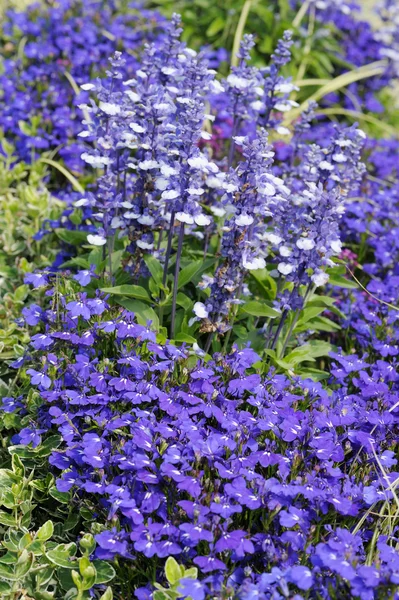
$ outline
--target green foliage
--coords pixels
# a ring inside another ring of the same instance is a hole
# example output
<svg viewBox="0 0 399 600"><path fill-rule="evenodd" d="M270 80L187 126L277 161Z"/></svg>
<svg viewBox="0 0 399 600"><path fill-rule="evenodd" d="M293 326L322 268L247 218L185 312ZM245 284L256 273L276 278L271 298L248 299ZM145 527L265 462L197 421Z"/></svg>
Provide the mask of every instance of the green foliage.
<svg viewBox="0 0 399 600"><path fill-rule="evenodd" d="M37 508L38 498L47 494L54 478L48 476L44 479L34 479L34 471L28 472L17 453L12 453L11 468L0 469L0 527L1 531L0 554L0 590L2 600L16 600L20 598L39 600L84 600L90 597L89 591L112 580L116 573L111 565L99 560L91 560L90 556L95 549L96 544L93 535L86 533L81 537L78 548L75 542L60 543L68 534L68 520L54 524L53 520L48 519L38 526L38 520L45 518L45 510ZM109 587L101 597L105 600L112 600L112 592ZM53 502L52 512L57 515ZM96 590L96 598L100 595Z"/></svg>
<svg viewBox="0 0 399 600"><path fill-rule="evenodd" d="M26 332L17 326L15 322L28 298L29 290L28 286L22 284L24 275L38 268L42 268L50 264L55 255L56 250L51 250L48 237L43 242L33 240L34 235L40 228L44 220L56 218L60 214L62 203L51 196L45 184L46 169L45 165L37 162L30 165L18 162L12 146L0 136L2 151L0 155L0 322L0 377L6 375L8 371L5 361L21 355L28 340Z"/></svg>
<svg viewBox="0 0 399 600"><path fill-rule="evenodd" d="M165 576L169 584L169 588L165 588L159 584L155 584L156 590L153 595L154 600L174 600L182 596L177 592L181 579L186 578L193 579L197 579L198 574L198 570L194 567L186 569L181 565L180 566L173 557L169 557L166 562L165 567ZM190 600L189 596L186 600Z"/></svg>

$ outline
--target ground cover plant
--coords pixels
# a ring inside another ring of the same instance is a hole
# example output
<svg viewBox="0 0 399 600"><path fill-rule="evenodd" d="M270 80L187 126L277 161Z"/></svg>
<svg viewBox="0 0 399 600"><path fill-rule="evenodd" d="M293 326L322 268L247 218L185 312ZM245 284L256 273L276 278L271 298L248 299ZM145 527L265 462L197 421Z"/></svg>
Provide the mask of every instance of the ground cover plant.
<svg viewBox="0 0 399 600"><path fill-rule="evenodd" d="M282 25L277 39L244 34L246 4L233 31L226 25L226 53L206 47L206 36L192 40L199 53L181 41L184 24L176 13L169 20L152 11L149 30L142 26L145 7L72 2L11 13L2 33L18 43L27 86L10 77L13 102L7 104L1 178L3 182L2 275L6 285L0 308L5 317L1 421L0 590L3 598L190 599L323 598L372 600L399 597L397 432L398 396L398 163L397 116L388 87L396 84L398 57L398 9L388 0L380 9L382 24L378 32L358 19L351 4L337 1L282 4L272 17ZM30 94L39 99L32 108L38 127L48 118L48 129L34 132L21 113ZM94 48L80 47L70 32L83 27L90 20ZM63 113L70 126L63 128L50 94L52 85L60 86ZM122 31L101 44L104 17ZM48 62L49 35L64 59ZM46 69L46 83L41 90L31 72ZM47 153L58 145L57 128L61 131L64 154ZM325 30L330 31L331 56L326 54ZM65 78L62 60L72 57ZM80 88L77 112L72 92ZM32 35L31 52L21 51ZM313 75L319 61L326 70Z"/></svg>

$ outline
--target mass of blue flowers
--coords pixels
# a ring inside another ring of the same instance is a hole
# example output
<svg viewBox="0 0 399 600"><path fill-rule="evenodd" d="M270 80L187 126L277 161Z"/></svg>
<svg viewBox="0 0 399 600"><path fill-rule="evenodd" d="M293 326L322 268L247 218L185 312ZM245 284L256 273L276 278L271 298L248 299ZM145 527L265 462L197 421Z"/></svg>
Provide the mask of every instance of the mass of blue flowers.
<svg viewBox="0 0 399 600"><path fill-rule="evenodd" d="M8 576L9 554L32 531L21 519L20 533L4 534L16 506L0 494L0 594L7 598L186 600L375 600L399 600L399 454L399 110L395 105L399 75L399 6L391 0L380 3L378 27L360 19L354 3L341 0L310 0L286 3L282 33L266 65L253 58L258 38L242 29L233 58L202 44L194 50L184 42L184 23L177 13L167 20L148 3L62 0L8 12L1 30L0 121L3 139L15 148L15 161L28 170L39 160L51 166L42 181L63 203L57 218L40 223L32 243L49 244L57 257L44 268L28 265L22 282L31 293L15 315L15 323L27 332L29 343L16 349L1 374L5 388L1 407L3 447L48 479L38 486L44 511L59 525L56 542L77 544L89 533L96 542L67 582L63 573L38 580L38 546L33 547L30 569ZM338 38L337 65L327 80L308 73L313 39ZM90 560L107 562L115 575L107 589L103 579L89 576ZM46 493L76 514L64 529L63 513L47 507ZM57 561L51 561L68 572L68 561ZM9 587L22 574L27 582Z"/></svg>

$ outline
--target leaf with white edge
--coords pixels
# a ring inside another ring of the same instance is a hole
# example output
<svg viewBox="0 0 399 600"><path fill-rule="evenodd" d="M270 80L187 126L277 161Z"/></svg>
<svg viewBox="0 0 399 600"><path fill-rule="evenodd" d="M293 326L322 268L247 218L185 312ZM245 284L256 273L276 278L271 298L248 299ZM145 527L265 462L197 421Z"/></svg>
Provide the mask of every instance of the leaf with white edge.
<svg viewBox="0 0 399 600"><path fill-rule="evenodd" d="M16 520L14 516L4 511L0 511L0 523L9 527L14 527L14 529L17 525Z"/></svg>
<svg viewBox="0 0 399 600"><path fill-rule="evenodd" d="M96 570L96 575L95 584L102 584L106 583L110 581L115 577L116 573L112 565L104 561L100 560L93 560L92 563Z"/></svg>
<svg viewBox="0 0 399 600"><path fill-rule="evenodd" d="M59 502L65 504L69 504L71 499L71 496L69 492L62 492L58 491L56 487L52 486L49 490L49 492L50 496L57 500Z"/></svg>
<svg viewBox="0 0 399 600"><path fill-rule="evenodd" d="M106 591L102 595L99 600L113 600L113 592L111 587L107 587Z"/></svg>
<svg viewBox="0 0 399 600"><path fill-rule="evenodd" d="M34 561L34 557L33 553L29 553L27 550L23 550L16 564L15 569L15 576L17 580L22 579L28 574L32 567Z"/></svg>
<svg viewBox="0 0 399 600"><path fill-rule="evenodd" d="M184 567L182 571L182 569L175 559L173 557L169 557L166 562L165 567L165 574L168 581L171 585L175 584L180 580L184 573Z"/></svg>
<svg viewBox="0 0 399 600"><path fill-rule="evenodd" d="M76 544L72 543L67 544L59 544L54 548L46 552L46 556L50 561L58 566L70 569L73 569L77 567L77 563L75 559L76 549Z"/></svg>
<svg viewBox="0 0 399 600"><path fill-rule="evenodd" d="M41 541L45 541L51 538L53 534L54 530L54 526L52 521L50 520L49 520L43 524L38 530L36 534L37 539Z"/></svg>
<svg viewBox="0 0 399 600"><path fill-rule="evenodd" d="M184 578L188 578L197 579L198 575L198 570L196 567L192 567L190 568L185 570L184 573Z"/></svg>

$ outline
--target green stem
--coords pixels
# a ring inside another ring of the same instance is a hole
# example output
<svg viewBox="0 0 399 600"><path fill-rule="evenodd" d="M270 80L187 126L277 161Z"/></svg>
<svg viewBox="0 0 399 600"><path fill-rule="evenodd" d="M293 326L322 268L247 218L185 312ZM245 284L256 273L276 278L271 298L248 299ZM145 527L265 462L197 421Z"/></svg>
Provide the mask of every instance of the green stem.
<svg viewBox="0 0 399 600"><path fill-rule="evenodd" d="M243 35L246 23L251 7L253 3L253 0L246 0L246 1L241 12L234 38L231 61L231 66L237 66L238 62L237 54L238 52Z"/></svg>
<svg viewBox="0 0 399 600"><path fill-rule="evenodd" d="M182 250L184 235L184 223L181 223L179 232L178 245L175 268L172 304L171 329L170 335L173 340L175 331L175 324L176 306L178 286L178 279L179 275L180 261Z"/></svg>
<svg viewBox="0 0 399 600"><path fill-rule="evenodd" d="M310 0L306 0L302 5L299 10L292 23L293 27L297 28L300 24L308 9L310 5Z"/></svg>

